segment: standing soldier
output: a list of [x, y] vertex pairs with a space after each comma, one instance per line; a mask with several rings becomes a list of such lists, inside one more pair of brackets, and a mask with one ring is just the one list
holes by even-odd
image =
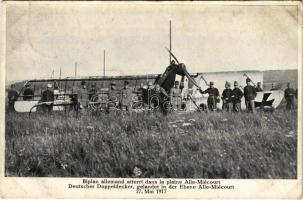
[[18, 93], [15, 89], [15, 85], [13, 84], [12, 84], [10, 89], [8, 91], [8, 111], [15, 112], [14, 104], [18, 97]]
[[43, 103], [42, 108], [44, 112], [46, 112], [51, 113], [53, 108], [54, 94], [53, 90], [52, 92], [51, 90], [52, 86], [51, 84], [47, 84], [47, 87], [45, 91], [43, 91], [41, 100]]
[[81, 87], [78, 91], [78, 100], [80, 111], [83, 113], [88, 107], [89, 101], [89, 97], [87, 88], [86, 83], [87, 82], [83, 81], [81, 83]]
[[254, 100], [257, 94], [256, 91], [255, 87], [251, 86], [251, 81], [248, 77], [246, 80], [247, 85], [244, 88], [244, 95], [246, 106], [247, 111], [253, 111], [251, 112], [255, 113], [255, 105]]
[[108, 105], [107, 110], [109, 114], [112, 111], [116, 110], [116, 109], [118, 102], [118, 92], [116, 88], [116, 84], [113, 80], [110, 85], [110, 87], [108, 93]]
[[262, 92], [263, 90], [261, 86], [261, 82], [257, 82], [256, 92]]
[[223, 106], [223, 110], [225, 110], [229, 112], [231, 112], [233, 109], [232, 95], [231, 84], [228, 82], [225, 83], [225, 88], [222, 94]]
[[32, 89], [30, 84], [28, 83], [26, 83], [25, 88], [23, 94], [23, 100], [32, 100], [34, 96], [34, 92], [33, 89]]
[[290, 87], [290, 83], [288, 81], [287, 86], [287, 87], [284, 92], [284, 97], [286, 100], [287, 105], [286, 106], [287, 109], [290, 110], [294, 109], [295, 104], [294, 100], [295, 96], [296, 93], [294, 89]]
[[120, 99], [120, 109], [123, 110], [125, 109], [126, 111], [131, 112], [132, 108], [132, 99], [133, 95], [132, 90], [129, 86], [129, 82], [127, 81], [124, 82], [124, 87], [121, 89], [120, 96], [121, 94]]
[[210, 83], [210, 87], [204, 91], [202, 91], [202, 94], [208, 93], [209, 95], [207, 100], [208, 108], [209, 110], [214, 111], [217, 109], [217, 103], [219, 100], [219, 93], [218, 89], [214, 87], [214, 82], [211, 81]]
[[232, 92], [232, 96], [233, 108], [234, 112], [240, 112], [241, 110], [241, 100], [243, 96], [243, 92], [241, 90], [238, 85], [238, 83], [236, 80], [234, 83], [234, 88]]
[[173, 88], [171, 88], [170, 93], [170, 103], [173, 105], [173, 109], [176, 110], [180, 110], [181, 106], [181, 89], [179, 87], [179, 81], [175, 81], [175, 87]]
[[278, 90], [276, 88], [276, 84], [274, 83], [272, 83], [272, 89], [271, 87], [270, 91]]

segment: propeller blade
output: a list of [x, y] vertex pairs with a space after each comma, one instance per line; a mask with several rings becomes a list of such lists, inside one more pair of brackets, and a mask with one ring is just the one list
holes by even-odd
[[166, 49], [175, 60], [178, 64], [180, 64], [178, 60], [172, 52], [166, 47], [165, 46]]

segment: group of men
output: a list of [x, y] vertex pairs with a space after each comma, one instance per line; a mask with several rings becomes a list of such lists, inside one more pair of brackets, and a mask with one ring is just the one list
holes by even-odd
[[[244, 94], [242, 91], [239, 87], [239, 85], [237, 81], [234, 82], [234, 89], [231, 89], [231, 84], [230, 82], [226, 82], [224, 91], [223, 92], [221, 97], [223, 102], [223, 110], [225, 110], [229, 112], [233, 111], [238, 113], [241, 109], [241, 100], [244, 95], [245, 99], [245, 100], [251, 111], [254, 111], [254, 105], [253, 101], [256, 95], [256, 91], [254, 87], [249, 84], [250, 80], [248, 78], [247, 80], [247, 85], [244, 89]], [[204, 91], [201, 91], [202, 94], [208, 94], [207, 104], [209, 111], [213, 111], [217, 110], [217, 105], [220, 101], [220, 95], [218, 89], [214, 87], [214, 82], [210, 81], [209, 88]]]
[[[114, 80], [112, 81], [108, 90], [107, 106], [106, 107], [107, 111], [110, 112], [118, 108], [123, 110], [130, 111], [133, 109], [137, 98], [133, 98], [137, 95], [141, 96], [141, 103], [139, 106], [146, 108], [160, 108], [163, 102], [169, 102], [174, 110], [180, 110], [182, 106], [182, 85], [179, 81], [175, 81], [174, 87], [167, 93], [160, 85], [149, 82], [146, 88], [142, 82], [136, 93], [133, 88], [129, 86], [129, 82], [125, 80], [122, 88], [118, 89]], [[255, 112], [255, 99], [258, 92], [262, 91], [261, 83], [259, 81], [256, 87], [253, 85], [251, 80], [247, 77], [246, 82], [247, 85], [243, 88], [243, 92], [239, 87], [239, 83], [235, 80], [233, 89], [231, 89], [231, 83], [227, 81], [221, 96], [220, 96], [219, 91], [214, 85], [213, 81], [209, 82], [209, 87], [204, 91], [199, 91], [203, 94], [208, 94], [207, 105], [208, 110], [213, 111], [217, 111], [217, 105], [222, 98], [223, 105], [222, 109], [229, 112], [237, 112], [241, 111], [241, 100], [244, 95], [246, 109], [251, 112]], [[88, 89], [85, 81], [81, 81], [81, 87], [77, 88], [74, 92], [76, 96], [77, 109], [83, 111], [87, 109], [92, 96], [93, 95], [98, 93], [96, 86], [94, 83], [88, 91]], [[52, 84], [47, 84], [46, 88], [42, 93], [41, 101], [43, 110], [46, 112], [51, 112], [53, 108], [53, 102], [55, 98], [54, 90], [52, 88]], [[294, 109], [295, 105], [295, 98], [297, 95], [297, 91], [290, 87], [289, 82], [284, 92], [287, 105], [286, 106], [287, 109]], [[14, 111], [14, 104], [19, 96], [14, 84], [12, 84], [8, 94], [9, 111]], [[26, 84], [22, 96], [23, 100], [33, 100], [34, 96], [34, 92], [30, 85], [31, 84]]]
[[[241, 111], [241, 100], [244, 95], [246, 110], [253, 113], [256, 111], [255, 106], [255, 99], [257, 95], [257, 92], [262, 92], [263, 90], [260, 82], [258, 82], [256, 88], [252, 83], [251, 79], [247, 78], [246, 81], [246, 85], [243, 89], [243, 93], [239, 86], [237, 81], [234, 82], [234, 89], [231, 89], [231, 84], [228, 82], [225, 83], [225, 88], [221, 96], [223, 103], [222, 109], [229, 112], [237, 112]], [[217, 103], [220, 102], [220, 97], [218, 89], [214, 87], [214, 82], [210, 82], [210, 87], [206, 90], [200, 92], [203, 94], [208, 93], [209, 95], [207, 101], [209, 111], [215, 111], [217, 108]], [[290, 83], [287, 83], [287, 87], [284, 92], [284, 97], [286, 101], [286, 109], [290, 110], [295, 108], [295, 97], [297, 97], [297, 91], [290, 87]]]

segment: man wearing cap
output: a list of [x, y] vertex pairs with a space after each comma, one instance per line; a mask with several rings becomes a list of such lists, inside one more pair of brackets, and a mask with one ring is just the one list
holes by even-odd
[[44, 112], [46, 112], [51, 113], [53, 108], [54, 96], [54, 94], [52, 90], [51, 91], [52, 86], [51, 84], [47, 84], [47, 87], [45, 91], [43, 91], [41, 100], [43, 104], [42, 103], [42, 108]]
[[243, 93], [239, 87], [238, 83], [236, 80], [234, 83], [234, 88], [232, 92], [232, 96], [233, 108], [234, 112], [240, 112], [241, 110], [241, 100], [243, 96]]
[[207, 100], [208, 108], [211, 111], [215, 111], [217, 108], [217, 102], [219, 102], [219, 93], [218, 89], [214, 87], [214, 83], [212, 80], [209, 85], [210, 85], [210, 87], [204, 91], [202, 91], [202, 94], [208, 93], [209, 95]]
[[86, 83], [87, 82], [83, 81], [81, 83], [81, 87], [79, 89], [77, 93], [78, 95], [78, 101], [79, 107], [82, 113], [88, 108], [89, 100], [89, 96]]
[[108, 93], [108, 106], [107, 110], [109, 113], [116, 110], [119, 100], [118, 95], [118, 91], [116, 87], [116, 83], [117, 82], [113, 81], [110, 83], [110, 87]]
[[284, 92], [284, 97], [286, 101], [287, 104], [286, 107], [289, 111], [290, 110], [294, 109], [295, 105], [295, 97], [296, 93], [294, 89], [290, 87], [290, 83], [288, 81], [287, 86], [287, 87]]
[[248, 77], [246, 80], [246, 84], [247, 84], [244, 88], [244, 96], [245, 100], [246, 108], [248, 112], [250, 111], [254, 113], [255, 111], [255, 105], [254, 100], [257, 94], [256, 91], [255, 87], [251, 85], [251, 81]]
[[231, 86], [232, 85], [228, 82], [225, 83], [225, 88], [222, 94], [223, 108], [222, 106], [223, 110], [230, 112], [233, 110], [232, 93]]
[[179, 110], [181, 107], [181, 89], [179, 87], [179, 81], [175, 81], [175, 84], [173, 88], [171, 88], [170, 93], [170, 102], [173, 106], [174, 111], [175, 110]]
[[121, 89], [120, 94], [120, 108], [121, 110], [125, 110], [129, 112], [132, 110], [132, 106], [133, 92], [131, 88], [129, 87], [129, 83], [128, 81], [124, 81], [124, 87]]
[[163, 109], [162, 104], [165, 100], [169, 98], [169, 96], [165, 90], [165, 89], [162, 88], [159, 84], [155, 84], [155, 85], [151, 92], [152, 96], [150, 98], [150, 105], [155, 109], [159, 109], [159, 108]]
[[8, 103], [9, 103], [8, 107], [8, 111], [15, 112], [14, 104], [18, 97], [18, 93], [15, 89], [15, 85], [13, 83], [8, 91]]
[[262, 92], [263, 90], [261, 86], [261, 82], [257, 82], [256, 92]]
[[30, 84], [28, 82], [25, 86], [25, 88], [23, 92], [23, 100], [32, 100], [34, 96], [34, 92], [33, 89], [32, 89]]
[[272, 88], [269, 90], [272, 91], [277, 90], [276, 85], [275, 83], [272, 83]]

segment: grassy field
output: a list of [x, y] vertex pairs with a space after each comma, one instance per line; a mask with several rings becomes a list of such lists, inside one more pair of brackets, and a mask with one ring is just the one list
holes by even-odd
[[165, 116], [159, 113], [134, 113], [131, 117], [126, 114], [108, 115], [104, 114], [83, 116], [78, 119], [61, 115], [48, 116], [36, 114], [30, 118], [25, 114], [6, 114], [6, 127], [5, 170], [6, 176], [18, 176], [95, 177], [154, 177], [187, 178], [296, 178], [297, 163], [296, 158], [297, 146], [296, 111], [288, 112], [283, 109], [279, 109], [274, 112], [260, 112], [256, 114], [242, 113], [238, 114], [218, 113], [191, 113]]

